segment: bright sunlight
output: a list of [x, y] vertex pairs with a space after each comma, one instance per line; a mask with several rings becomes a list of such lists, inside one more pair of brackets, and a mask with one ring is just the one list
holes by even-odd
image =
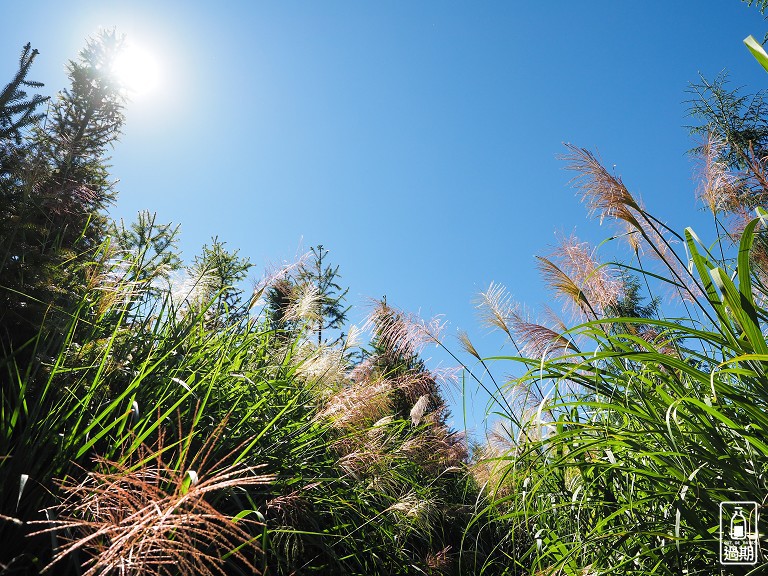
[[152, 53], [145, 49], [134, 44], [127, 44], [116, 58], [111, 68], [113, 73], [130, 96], [141, 96], [153, 91], [159, 83], [159, 67], [156, 59]]

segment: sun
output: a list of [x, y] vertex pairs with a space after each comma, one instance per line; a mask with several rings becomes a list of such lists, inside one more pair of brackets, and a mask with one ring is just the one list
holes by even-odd
[[142, 96], [154, 90], [158, 85], [160, 76], [158, 64], [152, 53], [134, 44], [127, 44], [121, 50], [112, 63], [111, 71], [130, 97]]

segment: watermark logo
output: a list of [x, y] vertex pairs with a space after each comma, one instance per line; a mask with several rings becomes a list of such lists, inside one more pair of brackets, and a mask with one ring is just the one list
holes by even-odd
[[753, 501], [728, 501], [720, 503], [720, 528], [719, 532], [720, 554], [720, 563], [724, 565], [753, 565], [757, 563], [759, 550], [758, 513], [758, 503]]

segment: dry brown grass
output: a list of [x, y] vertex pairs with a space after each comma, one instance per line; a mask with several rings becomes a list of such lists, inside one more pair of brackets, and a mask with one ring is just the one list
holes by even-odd
[[428, 574], [433, 575], [448, 574], [452, 572], [453, 562], [451, 551], [452, 547], [449, 545], [438, 551], [428, 553], [425, 559], [425, 563], [428, 569]]
[[[256, 468], [228, 462], [235, 453], [213, 461], [216, 445], [226, 425], [225, 420], [206, 441], [194, 457], [189, 458], [189, 447], [181, 448], [181, 454], [173, 450], [178, 444], [165, 448], [162, 437], [154, 447], [143, 446], [124, 462], [97, 459], [95, 468], [79, 480], [69, 477], [58, 483], [64, 500], [52, 510], [59, 516], [38, 533], [55, 532], [61, 543], [44, 571], [48, 571], [75, 552], [84, 552], [88, 558], [83, 564], [84, 576], [118, 574], [122, 576], [144, 574], [155, 576], [223, 574], [227, 555], [253, 573], [258, 573], [252, 558], [258, 553], [258, 545], [246, 528], [255, 523], [245, 519], [234, 521], [233, 517], [218, 510], [211, 502], [211, 497], [238, 488], [260, 486], [273, 481], [271, 476], [260, 474]], [[167, 462], [180, 462], [176, 467]]]

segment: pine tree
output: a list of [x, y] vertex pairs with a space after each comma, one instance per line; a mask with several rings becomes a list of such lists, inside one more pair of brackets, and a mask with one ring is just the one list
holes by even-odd
[[755, 5], [760, 11], [763, 15], [768, 9], [768, 0], [741, 0], [749, 6]]
[[123, 284], [136, 287], [127, 306], [129, 320], [151, 314], [162, 298], [163, 290], [170, 280], [171, 274], [182, 267], [178, 244], [179, 225], [157, 223], [155, 214], [148, 211], [140, 211], [135, 221], [126, 226], [123, 220], [111, 223], [108, 233], [114, 264], [119, 269]]
[[[743, 223], [750, 219], [755, 208], [765, 207], [768, 203], [768, 104], [762, 92], [754, 94], [744, 94], [737, 88], [730, 88], [726, 73], [721, 73], [712, 83], [702, 78], [700, 83], [692, 86], [690, 90], [693, 95], [688, 113], [701, 123], [690, 127], [691, 132], [706, 139], [705, 144], [693, 150], [696, 155], [705, 159], [704, 180], [708, 182], [703, 197], [712, 213], [717, 228], [721, 230], [724, 238], [736, 239], [740, 236]], [[754, 272], [761, 282], [768, 282], [768, 236], [764, 230], [756, 234], [754, 247], [750, 254]]]
[[[702, 77], [699, 83], [690, 85], [689, 92], [693, 97], [689, 102], [689, 115], [702, 123], [689, 127], [691, 132], [704, 138], [712, 136], [722, 145], [720, 157], [733, 170], [747, 170], [753, 158], [764, 158], [768, 149], [768, 103], [762, 93], [745, 94], [738, 88], [730, 87], [727, 73], [722, 72], [712, 82]], [[705, 150], [701, 147], [692, 151], [700, 155]]]
[[44, 117], [44, 113], [40, 112], [38, 107], [49, 99], [37, 93], [29, 98], [24, 88], [40, 88], [44, 85], [40, 82], [27, 80], [27, 76], [35, 58], [40, 53], [35, 49], [31, 49], [31, 44], [27, 43], [23, 48], [19, 61], [19, 68], [13, 78], [0, 93], [0, 142], [5, 147], [8, 141], [13, 141], [18, 147], [22, 141], [22, 130], [35, 125], [38, 121]]
[[245, 278], [252, 265], [247, 257], [240, 257], [237, 249], [231, 253], [225, 247], [226, 243], [214, 237], [209, 245], [204, 245], [201, 254], [195, 257], [190, 270], [190, 276], [200, 282], [202, 290], [197, 299], [201, 304], [208, 307], [206, 314], [206, 323], [210, 329], [215, 329], [241, 321], [247, 313], [243, 308], [242, 296], [243, 292], [238, 286]]
[[[78, 58], [68, 64], [71, 87], [58, 95], [43, 122], [36, 110], [43, 101], [39, 96], [24, 100], [20, 86], [38, 86], [25, 80], [36, 52], [23, 50], [20, 69], [8, 91], [11, 112], [4, 113], [7, 136], [2, 145], [4, 172], [0, 187], [0, 356], [17, 355], [21, 349], [39, 346], [49, 337], [56, 338], [66, 323], [69, 309], [81, 296], [83, 281], [73, 271], [80, 255], [97, 249], [105, 236], [106, 218], [101, 212], [116, 196], [107, 171], [107, 150], [119, 136], [123, 121], [124, 100], [118, 84], [109, 76], [110, 62], [120, 50], [123, 40], [112, 30], [88, 42]], [[15, 147], [12, 161], [8, 161], [10, 145]]]
[[612, 318], [637, 318], [639, 322], [627, 323], [611, 323], [610, 328], [612, 334], [626, 333], [635, 334], [648, 332], [650, 326], [639, 321], [643, 319], [658, 319], [660, 301], [658, 297], [652, 298], [648, 303], [644, 303], [645, 299], [641, 292], [640, 282], [636, 276], [625, 273], [622, 278], [623, 292], [616, 302], [607, 306], [604, 311], [605, 317]]
[[342, 289], [337, 280], [341, 277], [338, 266], [333, 267], [327, 263], [328, 250], [322, 245], [311, 248], [308, 260], [304, 262], [295, 270], [272, 284], [266, 294], [271, 326], [275, 330], [295, 333], [300, 323], [297, 318], [292, 317], [291, 310], [297, 306], [298, 301], [309, 293], [313, 294], [312, 312], [307, 326], [316, 337], [318, 347], [324, 343], [333, 345], [342, 340], [344, 335], [340, 334], [330, 342], [324, 335], [329, 330], [341, 330], [346, 320], [350, 307], [343, 307], [349, 289]]
[[[31, 152], [29, 143], [23, 141], [23, 132], [33, 127], [45, 114], [39, 111], [41, 105], [49, 99], [38, 94], [29, 97], [24, 88], [41, 88], [44, 84], [26, 79], [38, 51], [32, 49], [29, 43], [23, 47], [19, 62], [19, 67], [13, 78], [0, 93], [0, 220], [8, 225], [14, 221], [15, 213], [13, 206], [21, 202], [24, 195], [24, 165]], [[0, 270], [3, 270], [12, 254], [7, 249], [8, 238], [0, 239], [0, 244], [4, 249], [0, 254]]]
[[275, 280], [267, 289], [265, 295], [270, 328], [275, 332], [287, 335], [294, 334], [298, 327], [297, 322], [288, 317], [288, 312], [291, 306], [297, 299], [297, 286], [294, 280], [289, 277], [285, 277]]
[[34, 148], [24, 133], [44, 116], [38, 109], [48, 99], [38, 94], [28, 97], [24, 89], [28, 87], [41, 88], [43, 83], [26, 80], [38, 50], [31, 50], [31, 45], [27, 43], [22, 50], [18, 71], [0, 94], [0, 358], [22, 344], [31, 333], [18, 334], [21, 322], [20, 315], [26, 313], [26, 303], [17, 292], [22, 286], [20, 279], [24, 262], [24, 238], [29, 228], [24, 218], [29, 211], [29, 197], [35, 183], [28, 180]]
[[369, 364], [374, 371], [391, 381], [403, 383], [395, 387], [392, 396], [393, 411], [399, 418], [407, 419], [413, 406], [422, 396], [428, 400], [424, 411], [441, 413], [441, 423], [445, 420], [448, 412], [436, 381], [434, 377], [419, 354], [417, 347], [411, 338], [415, 325], [413, 319], [405, 317], [403, 313], [389, 306], [385, 296], [377, 306], [372, 316], [373, 334], [368, 348], [363, 355], [363, 361]]
[[[348, 292], [348, 288], [343, 290], [336, 280], [340, 277], [338, 265], [334, 267], [326, 263], [329, 251], [321, 244], [311, 249], [311, 257], [309, 262], [300, 269], [299, 280], [308, 283], [315, 288], [318, 296], [318, 314], [313, 330], [316, 334], [318, 347], [323, 343], [323, 332], [329, 330], [340, 330], [344, 325], [349, 307], [344, 307], [344, 301]], [[331, 344], [337, 343], [343, 336], [343, 334], [337, 337]]]
[[125, 99], [119, 82], [110, 74], [111, 63], [123, 47], [124, 39], [113, 30], [104, 32], [96, 39], [89, 41], [77, 60], [70, 61], [68, 68], [71, 88], [63, 91], [53, 105], [45, 130], [41, 131], [39, 139], [51, 170], [43, 186], [42, 199], [46, 211], [58, 216], [54, 221], [60, 242], [68, 246], [81, 239], [85, 248], [100, 242], [104, 235], [107, 220], [101, 212], [115, 200], [114, 182], [109, 180], [107, 151], [119, 138], [124, 120]]

